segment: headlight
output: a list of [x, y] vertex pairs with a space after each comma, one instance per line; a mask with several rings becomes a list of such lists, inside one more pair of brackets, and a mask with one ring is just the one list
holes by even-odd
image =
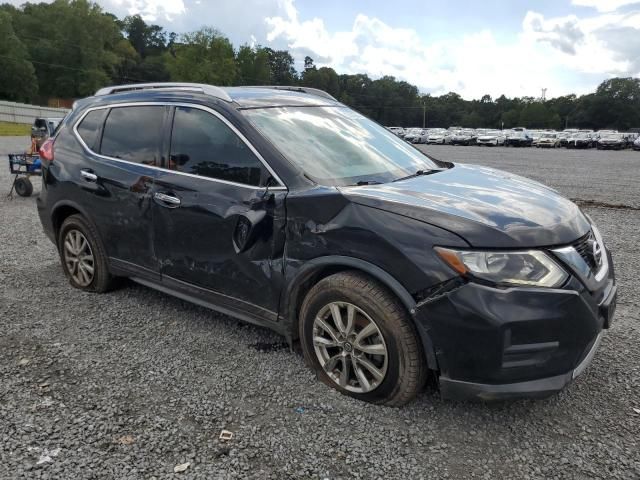
[[541, 251], [534, 250], [513, 252], [503, 251], [478, 251], [456, 250], [439, 247], [435, 247], [437, 253], [449, 266], [463, 276], [471, 276], [501, 285], [528, 285], [546, 287], [558, 287], [566, 281], [568, 274], [549, 256]]

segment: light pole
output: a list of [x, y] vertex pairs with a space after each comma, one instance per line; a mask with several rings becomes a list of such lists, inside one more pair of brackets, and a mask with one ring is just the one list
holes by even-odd
[[426, 102], [423, 101], [423, 130], [426, 126]]

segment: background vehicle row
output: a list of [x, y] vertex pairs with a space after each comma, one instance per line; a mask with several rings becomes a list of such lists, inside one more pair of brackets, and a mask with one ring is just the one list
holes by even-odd
[[407, 141], [414, 144], [421, 144], [502, 146], [552, 148], [585, 149], [592, 148], [614, 150], [621, 150], [631, 148], [635, 150], [640, 150], [640, 132], [620, 132], [609, 130], [596, 131], [568, 129], [560, 132], [551, 130], [530, 130], [520, 127], [506, 130], [490, 129], [473, 129], [457, 127], [441, 128], [417, 128], [387, 127], [390, 131]]

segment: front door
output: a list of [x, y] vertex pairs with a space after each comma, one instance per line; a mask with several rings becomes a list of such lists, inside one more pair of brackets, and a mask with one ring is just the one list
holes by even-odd
[[284, 226], [285, 219], [284, 202], [287, 190], [276, 180], [277, 186], [266, 187], [274, 182], [274, 176], [256, 152], [240, 134], [218, 112], [202, 107], [179, 106], [174, 109], [168, 170], [156, 178], [153, 200], [155, 250], [159, 258], [163, 283], [183, 289], [193, 287], [189, 292], [195, 295], [207, 296], [211, 302], [261, 318], [276, 320], [283, 272]]

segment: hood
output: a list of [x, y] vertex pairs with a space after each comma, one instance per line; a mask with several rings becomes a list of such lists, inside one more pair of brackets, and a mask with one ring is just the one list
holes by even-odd
[[577, 206], [554, 190], [539, 183], [516, 175], [485, 167], [456, 164], [453, 168], [433, 174], [381, 185], [341, 188], [342, 193], [353, 202], [395, 213], [443, 228], [464, 238], [471, 246], [489, 248], [515, 248], [553, 246], [571, 243], [587, 233], [590, 228], [589, 222]]

